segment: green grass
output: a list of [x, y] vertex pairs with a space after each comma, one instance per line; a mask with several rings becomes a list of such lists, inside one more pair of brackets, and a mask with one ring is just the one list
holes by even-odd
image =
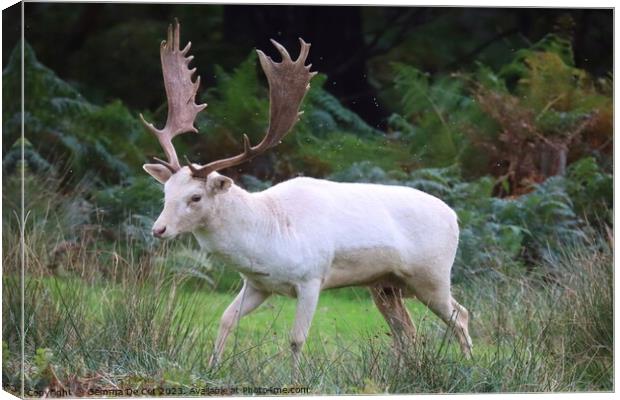
[[[325, 292], [321, 298], [308, 340], [303, 352], [301, 375], [295, 382], [292, 378], [288, 334], [294, 314], [295, 299], [274, 296], [254, 313], [244, 318], [231, 336], [221, 364], [214, 370], [207, 366], [221, 313], [236, 294], [234, 290], [214, 291], [199, 283], [159, 270], [151, 271], [147, 276], [138, 268], [126, 272], [116, 283], [108, 279], [88, 283], [76, 276], [29, 278], [26, 285], [26, 386], [35, 389], [71, 387], [74, 392], [94, 387], [104, 390], [116, 388], [183, 389], [185, 394], [198, 387], [288, 387], [301, 384], [315, 394], [370, 393], [406, 393], [611, 390], [613, 384], [611, 347], [613, 336], [609, 315], [613, 290], [608, 282], [611, 266], [609, 249], [593, 254], [592, 249], [576, 248], [554, 261], [559, 264], [570, 261], [571, 275], [554, 285], [543, 284], [537, 277], [510, 278], [506, 275], [485, 275], [454, 287], [455, 296], [472, 312], [470, 330], [474, 343], [474, 360], [464, 360], [442, 322], [414, 300], [406, 302], [418, 329], [418, 344], [401, 358], [394, 357], [387, 326], [364, 289], [348, 289]], [[3, 329], [5, 389], [16, 392], [19, 379], [18, 318], [18, 281], [10, 275], [4, 277], [4, 325]], [[235, 283], [229, 275], [228, 284]]]
[[[172, 260], [175, 247], [161, 246], [151, 252], [137, 253], [129, 240], [126, 248], [94, 241], [91, 248], [81, 247], [54, 262], [59, 266], [49, 270], [50, 235], [45, 225], [26, 233], [26, 252], [28, 256], [25, 305], [25, 388], [41, 391], [70, 388], [75, 395], [89, 390], [181, 388], [186, 395], [196, 388], [305, 386], [314, 394], [608, 391], [613, 389], [613, 253], [607, 238], [594, 235], [588, 243], [565, 247], [537, 271], [561, 271], [554, 275], [524, 274], [513, 269], [491, 270], [462, 279], [453, 288], [454, 297], [471, 312], [470, 331], [474, 344], [474, 360], [466, 361], [443, 323], [415, 300], [406, 301], [418, 330], [418, 343], [400, 358], [392, 352], [389, 330], [365, 289], [342, 289], [323, 292], [303, 354], [300, 377], [292, 379], [288, 333], [291, 329], [296, 300], [275, 296], [243, 320], [231, 336], [221, 364], [213, 370], [207, 366], [222, 312], [239, 290], [239, 277], [232, 273], [210, 272], [218, 289], [213, 291], [206, 282], [169, 267], [160, 260]], [[3, 381], [4, 389], [18, 394], [21, 379], [20, 332], [21, 298], [15, 236], [4, 236], [3, 315]]]
[[[353, 342], [365, 336], [375, 336], [390, 337], [389, 328], [364, 288], [348, 288], [322, 292], [310, 332], [309, 346], [318, 345], [334, 348], [338, 342]], [[235, 339], [251, 344], [256, 339], [258, 344], [267, 327], [273, 336], [281, 336], [284, 341], [294, 322], [296, 299], [274, 295], [255, 311], [241, 320], [230, 341], [231, 347]], [[220, 316], [237, 294], [233, 287], [223, 292], [189, 284], [178, 288], [174, 302], [176, 306], [191, 305], [191, 321], [181, 320], [174, 323], [191, 325], [196, 329], [203, 329], [208, 336], [216, 335]], [[41, 279], [43, 286], [49, 290], [58, 303], [71, 292], [83, 290], [85, 306], [89, 316], [101, 323], [105, 323], [106, 310], [124, 297], [122, 285], [106, 284], [89, 285], [86, 291], [81, 281], [76, 279], [52, 277]], [[407, 305], [414, 321], [430, 320], [441, 326], [441, 321], [424, 306], [415, 300], [408, 300]], [[271, 342], [271, 350], [277, 350], [282, 343], [278, 340]], [[170, 289], [164, 289], [160, 292], [163, 297], [170, 296]], [[157, 290], [150, 285], [152, 290]]]

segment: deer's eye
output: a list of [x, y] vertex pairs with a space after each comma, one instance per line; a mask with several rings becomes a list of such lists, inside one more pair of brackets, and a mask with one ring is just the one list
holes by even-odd
[[199, 202], [201, 199], [201, 195], [194, 195], [191, 197], [191, 201], [194, 202]]

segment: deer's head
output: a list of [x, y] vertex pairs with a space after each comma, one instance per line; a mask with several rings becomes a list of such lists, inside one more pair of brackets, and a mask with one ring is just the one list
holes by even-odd
[[154, 157], [154, 162], [143, 166], [144, 170], [164, 185], [165, 197], [164, 209], [153, 226], [153, 235], [162, 238], [170, 238], [182, 233], [191, 232], [203, 225], [206, 219], [215, 212], [218, 205], [226, 204], [225, 197], [235, 194], [229, 189], [234, 185], [231, 179], [216, 172], [242, 163], [277, 145], [300, 118], [299, 107], [309, 87], [309, 81], [317, 72], [310, 72], [311, 65], [304, 66], [311, 45], [300, 39], [301, 49], [297, 60], [293, 61], [285, 48], [273, 40], [272, 42], [282, 56], [282, 61], [277, 63], [257, 49], [260, 62], [269, 84], [270, 94], [270, 120], [266, 135], [258, 145], [252, 146], [247, 135], [243, 136], [243, 152], [235, 156], [214, 161], [204, 165], [191, 164], [187, 159], [187, 165], [181, 168], [172, 140], [177, 135], [188, 132], [198, 133], [194, 123], [196, 115], [208, 105], [195, 103], [200, 77], [192, 82], [192, 77], [196, 69], [188, 69], [193, 56], [188, 56], [191, 41], [180, 51], [180, 26], [177, 20], [174, 26], [169, 26], [167, 39], [161, 43], [160, 54], [168, 106], [167, 122], [163, 129], [157, 129], [140, 115], [145, 126], [156, 136], [166, 155], [167, 161]]

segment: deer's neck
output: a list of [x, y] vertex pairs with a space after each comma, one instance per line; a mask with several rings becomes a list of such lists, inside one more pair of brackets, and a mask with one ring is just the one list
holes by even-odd
[[197, 230], [194, 234], [202, 248], [220, 258], [241, 272], [264, 272], [266, 261], [271, 256], [278, 245], [282, 243], [283, 237], [288, 224], [288, 220], [279, 207], [277, 201], [264, 192], [258, 193], [249, 193], [233, 184], [227, 199], [222, 199], [221, 205], [217, 203], [214, 214], [206, 218], [203, 227]]

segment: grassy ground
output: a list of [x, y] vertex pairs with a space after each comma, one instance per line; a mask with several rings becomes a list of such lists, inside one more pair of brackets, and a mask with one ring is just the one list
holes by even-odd
[[[113, 393], [117, 390], [145, 390], [140, 394], [199, 394], [200, 388], [307, 387], [310, 393], [406, 393], [612, 390], [612, 322], [611, 249], [602, 245], [596, 253], [590, 248], [574, 248], [554, 262], [568, 273], [552, 284], [535, 277], [514, 277], [498, 271], [468, 280], [454, 288], [455, 297], [473, 313], [470, 330], [474, 343], [474, 360], [464, 360], [442, 323], [415, 300], [407, 304], [418, 327], [419, 344], [401, 359], [393, 356], [387, 327], [364, 289], [347, 289], [323, 293], [304, 353], [301, 376], [297, 381], [292, 381], [287, 336], [294, 313], [294, 300], [276, 296], [243, 320], [231, 339], [220, 367], [211, 370], [207, 366], [220, 315], [236, 291], [212, 291], [204, 285], [161, 269], [147, 273], [139, 268], [121, 273], [116, 279], [85, 280], [73, 274], [32, 278], [26, 281], [26, 386], [37, 396], [48, 390], [69, 390], [75, 394]], [[4, 278], [3, 383], [8, 390], [19, 390], [19, 281], [8, 273]]]
[[[234, 274], [215, 274], [215, 291], [205, 281], [165, 266], [173, 263], [174, 249], [162, 245], [154, 252], [137, 252], [128, 241], [118, 241], [111, 247], [85, 237], [79, 241], [90, 245], [73, 248], [61, 258], [49, 256], [54, 239], [46, 228], [35, 224], [26, 234], [27, 276], [25, 284], [25, 386], [30, 396], [53, 396], [65, 390], [74, 394], [113, 394], [130, 389], [135, 394], [155, 395], [206, 394], [199, 389], [266, 387], [308, 388], [310, 394], [374, 393], [537, 392], [613, 389], [613, 255], [609, 238], [594, 236], [588, 244], [569, 246], [534, 271], [557, 271], [554, 275], [525, 274], [519, 265], [507, 266], [502, 270], [489, 269], [461, 280], [453, 288], [454, 297], [471, 311], [470, 333], [474, 342], [474, 360], [464, 360], [442, 322], [413, 299], [407, 303], [418, 329], [418, 344], [402, 357], [394, 357], [387, 327], [365, 289], [342, 289], [323, 293], [303, 355], [300, 378], [295, 381], [291, 378], [291, 359], [288, 342], [295, 304], [293, 299], [274, 297], [243, 321], [230, 339], [221, 364], [213, 370], [207, 366], [221, 313], [239, 289], [239, 278]], [[21, 297], [17, 235], [3, 236], [3, 388], [18, 394], [21, 383]]]
[[[383, 318], [364, 289], [342, 289], [324, 292], [320, 299], [310, 333], [310, 346], [315, 345], [330, 347], [334, 350], [338, 342], [352, 343], [364, 336], [373, 335], [389, 336], [389, 329]], [[296, 300], [282, 296], [273, 296], [254, 312], [241, 320], [238, 328], [230, 340], [229, 357], [245, 349], [234, 349], [234, 344], [255, 342], [255, 345], [266, 346], [264, 336], [267, 329], [274, 340], [268, 341], [270, 350], [276, 350], [281, 343], [278, 336], [282, 336], [285, 341], [294, 319]], [[216, 335], [220, 316], [237, 294], [233, 289], [223, 292], [187, 285], [177, 289], [175, 305], [186, 305], [191, 315], [191, 325], [196, 329], [203, 329], [209, 337]], [[88, 315], [99, 315], [103, 324], [106, 307], [124, 297], [122, 288], [111, 286], [93, 286], [88, 292]], [[411, 300], [407, 304], [413, 319], [418, 322], [429, 319], [441, 325], [441, 321], [419, 302]], [[60, 297], [70, 290], [75, 290], [75, 285], [82, 285], [79, 281], [68, 282], [52, 279], [44, 279], [44, 284]], [[171, 296], [170, 290], [163, 290], [162, 296]], [[190, 321], [175, 321], [175, 323], [190, 324]]]

